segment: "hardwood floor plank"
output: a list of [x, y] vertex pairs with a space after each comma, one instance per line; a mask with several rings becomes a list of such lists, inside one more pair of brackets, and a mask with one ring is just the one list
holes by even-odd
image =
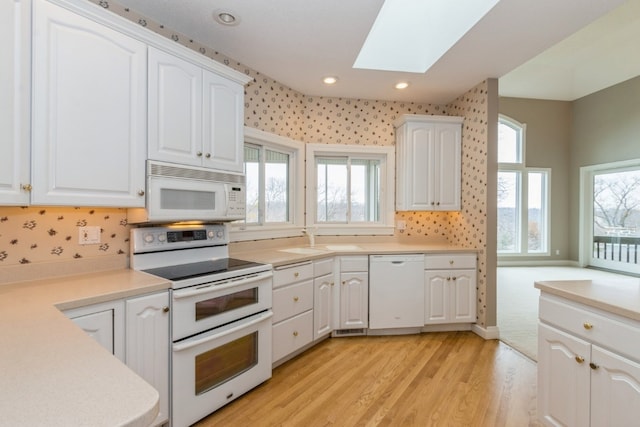
[[372, 426], [538, 426], [536, 419], [536, 364], [499, 341], [486, 341], [470, 332], [443, 332], [414, 335], [379, 337], [349, 337], [328, 339], [274, 370], [272, 379], [199, 422], [198, 427], [229, 426]]

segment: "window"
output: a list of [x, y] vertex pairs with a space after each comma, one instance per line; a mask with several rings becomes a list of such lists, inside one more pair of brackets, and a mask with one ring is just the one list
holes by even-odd
[[288, 223], [291, 215], [289, 207], [290, 193], [290, 186], [289, 165], [291, 157], [289, 153], [247, 143], [244, 148], [245, 170], [247, 185], [246, 223], [262, 225], [272, 223]]
[[581, 264], [619, 271], [640, 274], [640, 218], [640, 159], [586, 167], [581, 168], [582, 200], [582, 225]]
[[299, 236], [304, 220], [304, 191], [303, 178], [304, 160], [302, 154], [303, 143], [246, 127], [245, 132], [244, 160], [246, 180], [246, 216], [244, 221], [237, 221], [232, 224], [232, 241], [249, 240], [268, 238]]
[[307, 144], [307, 225], [318, 227], [318, 234], [393, 234], [394, 208], [394, 151], [393, 147], [351, 146]]
[[550, 173], [550, 169], [532, 168], [525, 167], [524, 151], [526, 126], [502, 115], [499, 122], [498, 159], [499, 165], [498, 170], [498, 234], [497, 239], [498, 255], [549, 255], [549, 229], [548, 225]]

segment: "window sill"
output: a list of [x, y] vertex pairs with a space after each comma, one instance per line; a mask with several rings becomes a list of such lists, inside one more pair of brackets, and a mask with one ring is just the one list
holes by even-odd
[[335, 224], [329, 225], [320, 225], [316, 224], [312, 226], [316, 228], [315, 234], [319, 236], [365, 236], [394, 235], [395, 231], [395, 227], [391, 226], [359, 226], [351, 224], [339, 225]]
[[301, 237], [305, 235], [301, 231], [302, 227], [290, 225], [282, 226], [263, 226], [247, 227], [243, 229], [239, 226], [231, 225], [229, 236], [231, 242], [235, 242], [257, 240], [261, 240], [294, 237]]

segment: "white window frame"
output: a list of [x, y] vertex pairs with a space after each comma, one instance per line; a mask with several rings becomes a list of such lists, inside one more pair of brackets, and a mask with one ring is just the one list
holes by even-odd
[[640, 266], [631, 263], [627, 264], [616, 262], [609, 262], [606, 260], [600, 260], [592, 258], [593, 248], [593, 194], [594, 190], [593, 185], [593, 177], [596, 172], [601, 172], [605, 171], [616, 172], [640, 168], [640, 159], [627, 160], [596, 165], [586, 166], [580, 168], [580, 194], [579, 225], [580, 229], [579, 236], [579, 264], [583, 267], [590, 266], [635, 274], [640, 274]]
[[[517, 203], [519, 207], [517, 221], [519, 231], [518, 242], [519, 250], [512, 252], [498, 250], [497, 257], [525, 257], [550, 256], [551, 251], [550, 230], [550, 223], [549, 218], [550, 212], [551, 168], [533, 168], [526, 167], [526, 124], [518, 121], [505, 115], [499, 114], [499, 122], [506, 123], [511, 127], [520, 130], [520, 143], [518, 148], [521, 160], [521, 163], [498, 163], [498, 172], [514, 172], [519, 173], [517, 196]], [[535, 172], [546, 173], [546, 187], [545, 192], [542, 196], [543, 209], [543, 215], [539, 221], [544, 224], [545, 232], [543, 238], [546, 247], [544, 251], [529, 252], [528, 245], [528, 175]]]
[[[394, 146], [382, 146], [323, 144], [310, 144], [306, 144], [306, 156], [307, 160], [306, 173], [306, 226], [314, 229], [316, 235], [394, 235], [395, 205], [394, 207], [395, 151]], [[350, 223], [346, 224], [324, 223], [316, 223], [317, 186], [316, 177], [316, 157], [329, 157], [332, 156], [351, 156], [357, 158], [375, 158], [380, 160], [381, 187], [380, 192], [380, 221], [376, 223]]]
[[237, 222], [231, 223], [230, 239], [232, 242], [303, 236], [302, 230], [304, 225], [304, 143], [249, 127], [244, 127], [244, 142], [250, 144], [285, 153], [290, 156], [289, 171], [289, 222], [280, 224], [271, 223], [263, 224], [249, 224]]

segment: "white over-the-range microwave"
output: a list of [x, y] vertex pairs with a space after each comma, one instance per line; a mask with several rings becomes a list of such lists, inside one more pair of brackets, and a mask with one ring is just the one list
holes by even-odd
[[128, 222], [133, 224], [138, 223], [162, 223], [186, 221], [207, 221], [211, 222], [239, 220], [245, 218], [246, 188], [244, 175], [227, 172], [222, 172], [204, 168], [147, 160], [146, 193], [146, 208], [128, 209]]

